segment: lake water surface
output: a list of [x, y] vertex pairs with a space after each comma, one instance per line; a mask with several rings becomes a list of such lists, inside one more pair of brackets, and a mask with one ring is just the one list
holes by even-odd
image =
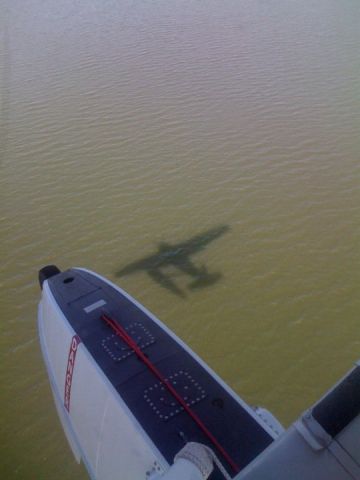
[[[1, 22], [0, 118], [1, 268], [0, 372], [1, 376], [0, 478], [69, 480], [87, 478], [86, 471], [74, 463], [56, 416], [38, 344], [36, 320], [38, 295], [37, 270], [45, 264], [56, 263], [59, 267], [82, 266], [104, 274], [138, 299], [181, 337], [247, 402], [266, 406], [287, 426], [360, 358], [359, 314], [360, 256], [360, 3], [356, 0], [305, 0], [301, 2], [285, 0], [123, 0], [119, 1], [83, 0], [6, 0], [2, 3]], [[177, 260], [154, 273], [147, 257], [169, 256]], [[126, 266], [143, 259], [138, 271]]]

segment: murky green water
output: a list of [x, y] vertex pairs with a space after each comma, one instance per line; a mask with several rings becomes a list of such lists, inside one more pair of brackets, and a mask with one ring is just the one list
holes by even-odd
[[[8, 479], [86, 479], [85, 471], [73, 462], [55, 414], [37, 340], [36, 307], [39, 295], [36, 270], [49, 262], [61, 267], [84, 266], [105, 275], [130, 292], [174, 330], [249, 403], [267, 406], [287, 426], [360, 357], [359, 315], [360, 205], [360, 3], [356, 0], [335, 1], [241, 0], [105, 1], [4, 0], [1, 17], [1, 243], [2, 247], [0, 348], [1, 396], [0, 477]], [[174, 260], [154, 269], [151, 258], [165, 251]], [[138, 270], [124, 267], [145, 257]]]

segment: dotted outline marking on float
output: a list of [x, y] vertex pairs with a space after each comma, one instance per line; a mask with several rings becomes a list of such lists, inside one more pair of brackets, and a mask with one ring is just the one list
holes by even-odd
[[[149, 396], [149, 393], [157, 389], [165, 391], [165, 386], [161, 382], [157, 382], [157, 383], [145, 390], [143, 396], [144, 400], [148, 403], [149, 407], [158, 415], [160, 419], [166, 422], [184, 410], [184, 409], [181, 405], [175, 410], [166, 415], [161, 413], [160, 411]], [[205, 398], [207, 395], [205, 391], [193, 377], [186, 371], [181, 370], [166, 378], [167, 381], [171, 380], [172, 385], [176, 385], [176, 378], [180, 376], [185, 376], [191, 383], [199, 392], [198, 396], [190, 401], [186, 402], [188, 406], [191, 406], [198, 403]], [[179, 403], [174, 399], [174, 405]], [[189, 385], [185, 385], [186, 390]], [[185, 402], [188, 397], [184, 397]]]
[[[121, 361], [134, 354], [134, 351], [132, 350], [119, 339], [118, 335], [112, 334], [102, 340], [102, 346], [108, 354], [113, 360], [117, 362]], [[137, 328], [141, 328], [144, 332], [148, 340], [140, 343], [136, 342], [138, 344], [139, 348], [143, 349], [155, 343], [155, 338], [140, 322], [135, 322], [124, 328], [131, 335], [137, 335], [137, 332], [131, 329]], [[106, 343], [113, 341], [113, 346], [125, 352], [120, 355], [116, 355]]]

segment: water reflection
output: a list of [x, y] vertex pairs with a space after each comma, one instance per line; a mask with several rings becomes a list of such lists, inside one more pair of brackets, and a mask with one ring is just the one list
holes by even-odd
[[224, 234], [231, 228], [227, 225], [222, 225], [208, 230], [191, 238], [187, 241], [174, 244], [163, 242], [159, 244], [156, 252], [129, 264], [124, 267], [116, 273], [118, 277], [144, 271], [157, 283], [180, 297], [185, 298], [186, 294], [183, 289], [179, 288], [175, 281], [175, 275], [171, 267], [175, 267], [178, 272], [191, 278], [191, 282], [187, 286], [188, 290], [193, 290], [203, 288], [212, 285], [220, 280], [223, 275], [219, 272], [209, 272], [205, 265], [196, 265], [190, 257], [195, 254], [205, 249], [210, 243]]

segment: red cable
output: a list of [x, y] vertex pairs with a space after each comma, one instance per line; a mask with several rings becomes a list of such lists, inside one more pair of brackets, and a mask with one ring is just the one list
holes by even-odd
[[116, 333], [135, 353], [146, 365], [149, 369], [160, 381], [168, 390], [209, 439], [227, 461], [235, 473], [237, 473], [241, 470], [217, 440], [202, 422], [193, 410], [188, 406], [186, 402], [178, 393], [170, 383], [147, 357], [136, 343], [118, 323], [105, 314], [104, 313], [101, 317]]

